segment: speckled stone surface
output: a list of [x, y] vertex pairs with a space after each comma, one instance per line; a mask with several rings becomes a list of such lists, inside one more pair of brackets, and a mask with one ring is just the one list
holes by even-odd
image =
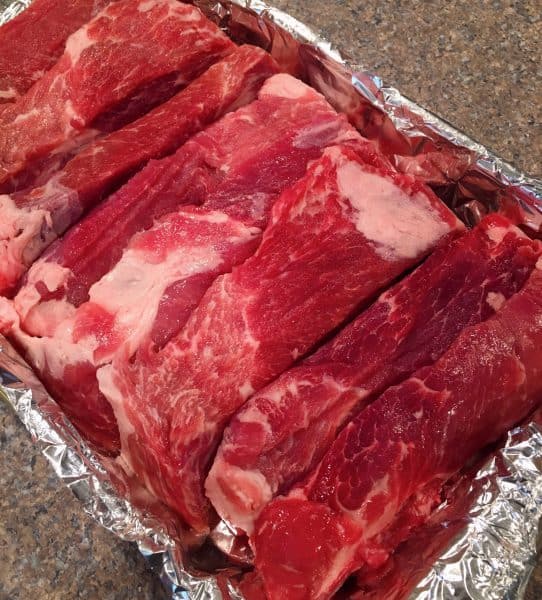
[[542, 174], [540, 158], [542, 147], [542, 48], [541, 40], [542, 6], [540, 0], [455, 0], [451, 3], [444, 0], [331, 0], [273, 0], [273, 4], [320, 31], [356, 64], [376, 73], [407, 96], [440, 116], [525, 172], [532, 174]]
[[[420, 1], [382, 0], [348, 1], [344, 0], [276, 0], [275, 4], [322, 32], [356, 62], [377, 73], [405, 94], [449, 121], [521, 169], [532, 174], [540, 173], [542, 106], [540, 100], [542, 89], [540, 30], [541, 0], [510, 1], [470, 0], [430, 0]], [[33, 447], [24, 429], [13, 414], [0, 401], [0, 600], [141, 600], [161, 599], [160, 585], [146, 567], [134, 546], [123, 543], [91, 521], [68, 490], [60, 486], [48, 464]], [[527, 596], [528, 600], [542, 599], [542, 571], [540, 567], [535, 573]]]
[[160, 582], [147, 568], [135, 545], [124, 543], [91, 520], [82, 510], [80, 504], [67, 488], [61, 485], [46, 460], [37, 452], [24, 428], [13, 412], [0, 399], [0, 600], [160, 600], [164, 597]]

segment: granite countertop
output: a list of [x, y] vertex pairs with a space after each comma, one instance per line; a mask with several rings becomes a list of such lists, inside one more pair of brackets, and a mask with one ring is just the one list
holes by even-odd
[[[322, 32], [358, 64], [374, 71], [405, 94], [441, 116], [529, 174], [541, 173], [542, 74], [540, 70], [540, 4], [538, 0], [503, 1], [497, 0], [426, 0], [367, 0], [363, 1], [329, 0], [276, 0], [275, 4]], [[141, 600], [162, 598], [161, 587], [133, 545], [121, 542], [87, 517], [69, 491], [60, 486], [51, 468], [33, 447], [23, 426], [0, 401], [0, 600], [74, 600], [80, 598], [106, 600]], [[529, 600], [542, 597], [542, 568], [538, 568], [533, 577], [527, 596]]]

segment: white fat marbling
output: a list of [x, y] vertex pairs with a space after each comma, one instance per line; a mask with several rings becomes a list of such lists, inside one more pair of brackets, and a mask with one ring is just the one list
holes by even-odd
[[487, 228], [486, 233], [487, 237], [491, 240], [496, 244], [500, 244], [506, 235], [510, 230], [510, 228], [499, 226], [495, 226]]
[[[43, 235], [43, 230], [52, 227], [51, 217], [48, 211], [42, 210], [27, 210], [17, 207], [9, 195], [0, 195], [0, 289], [17, 281], [24, 272], [28, 264], [34, 259], [41, 248], [36, 247], [35, 241], [48, 237]], [[47, 239], [42, 244], [47, 245]]]
[[8, 100], [16, 98], [18, 94], [16, 90], [12, 87], [11, 87], [7, 89], [0, 89], [0, 98]]
[[375, 244], [376, 252], [387, 260], [414, 259], [421, 256], [449, 231], [450, 227], [432, 207], [427, 197], [421, 193], [410, 195], [384, 176], [365, 171], [359, 163], [351, 161], [338, 166], [337, 173], [338, 190], [342, 197], [347, 200], [352, 209], [352, 219], [358, 231]]
[[[96, 374], [100, 390], [112, 407], [118, 426], [121, 439], [124, 443], [127, 438], [135, 432], [134, 428], [124, 409], [124, 397], [115, 382], [115, 377], [116, 373], [113, 365], [109, 364], [98, 369]], [[126, 454], [125, 449], [127, 445], [123, 443], [123, 449], [124, 459], [133, 471], [132, 464], [129, 455]]]
[[308, 93], [316, 94], [309, 87], [297, 79], [287, 74], [278, 74], [269, 78], [264, 84], [259, 94], [259, 97], [268, 96], [275, 96], [290, 99], [300, 99]]
[[505, 297], [502, 293], [492, 292], [488, 292], [486, 299], [487, 304], [496, 312], [501, 308], [506, 301]]
[[[250, 535], [254, 527], [254, 522], [260, 512], [273, 497], [273, 492], [265, 476], [259, 470], [246, 470], [227, 463], [217, 457], [205, 483], [205, 491], [220, 516], [234, 527], [242, 530]], [[227, 481], [228, 495], [224, 494], [221, 483]], [[234, 494], [237, 502], [231, 503], [230, 494]]]
[[178, 252], [170, 251], [164, 260], [157, 263], [149, 260], [144, 250], [136, 249], [128, 249], [114, 268], [90, 289], [90, 301], [95, 303], [115, 316], [117, 327], [128, 333], [132, 352], [139, 346], [141, 339], [151, 331], [163, 295], [168, 286], [175, 282], [193, 275], [215, 269], [222, 263], [221, 255], [212, 248], [196, 247], [190, 248], [183, 247]]
[[65, 48], [65, 53], [70, 57], [72, 66], [74, 66], [80, 59], [81, 55], [86, 49], [95, 44], [95, 40], [88, 36], [88, 25], [81, 28], [70, 36], [67, 40]]

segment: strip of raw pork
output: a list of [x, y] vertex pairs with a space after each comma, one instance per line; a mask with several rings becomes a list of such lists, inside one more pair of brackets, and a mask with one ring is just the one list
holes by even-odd
[[279, 70], [270, 55], [258, 48], [246, 45], [239, 48], [210, 68], [172, 98], [130, 124], [90, 144], [71, 160], [43, 186], [21, 192], [0, 196], [0, 210], [3, 220], [0, 230], [0, 292], [5, 294], [12, 290], [24, 272], [49, 244], [79, 219], [81, 215], [152, 158], [159, 158], [174, 151], [191, 136], [226, 113], [253, 101], [264, 80]]
[[439, 504], [444, 483], [478, 453], [527, 416], [542, 401], [542, 259], [539, 259], [524, 287], [510, 298], [487, 320], [464, 329], [446, 352], [433, 365], [424, 367], [402, 383], [388, 389], [345, 427], [306, 484], [292, 491], [288, 497], [278, 498], [267, 505], [257, 521], [253, 538], [257, 568], [263, 576], [269, 599], [323, 600], [331, 597], [348, 575], [363, 565], [375, 567], [383, 563], [400, 542], [427, 519], [434, 507]]
[[123, 459], [152, 492], [177, 511], [194, 530], [205, 531], [212, 515], [203, 491], [204, 480], [223, 430], [232, 414], [256, 391], [276, 377], [380, 289], [446, 239], [464, 229], [458, 220], [429, 189], [410, 177], [397, 174], [378, 160], [366, 161], [347, 145], [326, 148], [321, 159], [312, 163], [303, 179], [284, 192], [273, 207], [271, 222], [256, 253], [233, 271], [216, 279], [180, 333], [159, 352], [141, 350], [134, 359], [117, 355], [112, 365], [98, 371], [101, 390], [112, 403], [120, 427]]
[[17, 308], [27, 327], [41, 301], [64, 298], [75, 307], [88, 300], [90, 287], [116, 264], [132, 235], [152, 226], [153, 221], [185, 204], [204, 204], [213, 209], [221, 209], [227, 206], [241, 219], [249, 219], [253, 226], [265, 226], [271, 205], [278, 194], [304, 174], [308, 161], [318, 158], [326, 146], [352, 140], [362, 142], [358, 133], [315, 91], [289, 75], [279, 74], [269, 79], [260, 90], [257, 101], [228, 115], [190, 140], [173, 155], [158, 161], [152, 161], [126, 184], [47, 250], [29, 271], [24, 288], [16, 299]]
[[64, 50], [67, 37], [87, 22], [109, 3], [109, 0], [34, 0], [25, 10], [0, 28], [0, 103], [13, 102], [24, 93], [53, 66]]
[[[275, 75], [264, 84], [255, 102], [228, 115], [187, 142], [175, 155], [152, 163], [60, 240], [29, 272], [28, 281], [13, 302], [18, 314], [10, 317], [9, 311], [3, 310], [4, 327], [11, 320], [12, 334], [55, 397], [83, 433], [101, 447], [113, 452], [120, 444], [112, 410], [99, 391], [95, 375], [96, 367], [107, 364], [121, 345], [130, 356], [148, 335], [160, 347], [181, 328], [217, 274], [226, 272], [254, 252], [272, 205], [279, 193], [303, 175], [309, 161], [319, 157], [326, 146], [342, 142], [354, 143], [375, 161], [386, 163], [366, 141], [312, 89], [288, 75]], [[202, 203], [202, 207], [184, 208], [163, 216], [179, 204]], [[21, 329], [15, 325], [20, 317]]]
[[0, 191], [7, 192], [44, 182], [80, 146], [104, 132], [109, 132], [133, 120], [164, 100], [204, 71], [217, 60], [233, 50], [235, 45], [195, 7], [173, 0], [123, 0], [110, 4], [92, 20], [68, 38], [64, 54], [55, 65], [18, 101], [4, 108], [0, 114]]
[[276, 494], [283, 494], [319, 462], [344, 423], [390, 385], [394, 385], [420, 368], [436, 361], [465, 327], [487, 319], [511, 296], [522, 287], [540, 256], [540, 245], [527, 237], [504, 217], [492, 215], [449, 246], [440, 248], [410, 275], [390, 289], [331, 341], [297, 367], [286, 372], [273, 383], [251, 398], [229, 424], [206, 483], [206, 492], [218, 513], [231, 524], [251, 534], [255, 517]]

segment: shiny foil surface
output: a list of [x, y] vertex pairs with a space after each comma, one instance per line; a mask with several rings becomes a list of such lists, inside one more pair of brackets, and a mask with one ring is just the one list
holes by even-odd
[[[375, 141], [401, 171], [412, 173], [426, 181], [467, 223], [473, 224], [488, 212], [499, 210], [538, 238], [542, 233], [542, 182], [527, 177], [443, 121], [387, 86], [376, 76], [346, 63], [329, 43], [291, 16], [258, 0], [221, 1], [195, 0], [195, 4], [226, 30], [235, 41], [257, 44], [270, 51], [283, 67], [320, 90], [337, 110], [344, 112], [363, 135]], [[447, 492], [446, 500], [422, 528], [396, 550], [392, 569], [372, 589], [375, 598], [399, 598], [398, 592], [410, 590], [410, 600], [474, 599], [479, 600], [521, 599], [536, 560], [536, 543], [542, 512], [542, 417], [537, 413], [528, 423], [514, 429], [495, 451], [469, 471], [460, 475]], [[60, 479], [81, 501], [86, 512], [119, 537], [135, 542], [161, 578], [172, 600], [244, 600], [235, 587], [240, 568], [218, 561], [210, 544], [196, 556], [186, 549], [188, 534], [182, 531], [175, 516], [146, 493], [116, 462], [93, 451], [81, 438], [17, 352], [0, 335], [0, 397], [6, 400], [14, 409]], [[212, 539], [225, 552], [243, 563], [247, 550], [223, 523], [213, 532]], [[30, 4], [30, 0], [0, 1], [0, 24], [8, 21]], [[221, 575], [209, 575], [213, 570]]]

